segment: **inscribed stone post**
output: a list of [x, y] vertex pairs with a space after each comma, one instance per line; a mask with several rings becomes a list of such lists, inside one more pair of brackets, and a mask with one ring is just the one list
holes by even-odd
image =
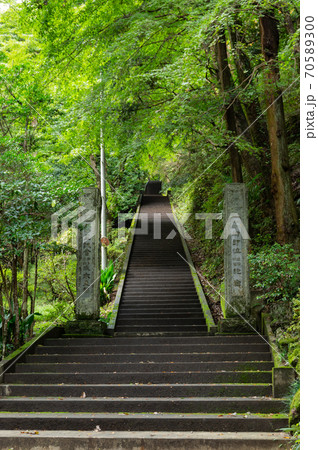
[[248, 208], [247, 191], [244, 183], [233, 183], [226, 185], [224, 192], [224, 212], [223, 216], [224, 220], [224, 256], [225, 278], [225, 298], [224, 309], [226, 319], [235, 318], [249, 318], [250, 314], [249, 272], [247, 255], [248, 253]]
[[81, 205], [85, 208], [80, 212], [78, 220], [77, 241], [77, 270], [76, 277], [77, 297], [75, 309], [76, 320], [98, 320], [100, 315], [100, 283], [99, 279], [100, 275], [100, 194], [98, 188], [84, 188], [80, 200]]

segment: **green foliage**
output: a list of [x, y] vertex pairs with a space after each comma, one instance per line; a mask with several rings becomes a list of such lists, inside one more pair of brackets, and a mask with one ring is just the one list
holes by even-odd
[[259, 291], [258, 299], [265, 301], [266, 303], [279, 302], [290, 302], [297, 294], [299, 287], [299, 256], [294, 250], [291, 245], [280, 245], [276, 243], [272, 246], [265, 249], [255, 254], [249, 255], [250, 269], [250, 277], [253, 288]]
[[43, 253], [40, 258], [39, 269], [39, 277], [40, 279], [39, 288], [41, 292], [45, 297], [48, 302], [56, 301], [64, 303], [67, 302], [72, 302], [75, 300], [76, 288], [76, 258], [72, 251], [63, 250], [63, 246], [59, 248], [60, 254], [53, 250], [49, 250]]
[[106, 269], [105, 269], [101, 271], [100, 284], [100, 293], [101, 303], [102, 305], [109, 301], [110, 299], [110, 295], [114, 287], [115, 280], [117, 275], [114, 271], [114, 265], [112, 261], [109, 261], [108, 265], [107, 265]]
[[291, 448], [293, 450], [300, 450], [300, 422], [297, 423], [286, 428], [283, 428], [280, 430], [284, 431], [293, 435], [294, 441]]
[[[4, 343], [3, 340], [3, 328], [6, 327], [5, 346], [5, 351], [2, 357], [11, 352], [14, 348], [15, 326], [15, 322], [16, 316], [11, 314], [9, 310], [4, 310], [4, 316], [5, 324], [0, 316], [0, 346], [2, 347]], [[42, 316], [38, 312], [30, 314], [24, 319], [21, 315], [21, 308], [19, 314], [19, 325], [20, 333], [19, 342], [24, 343], [28, 337], [28, 333], [31, 327], [35, 320], [35, 316]]]
[[102, 315], [101, 316], [99, 320], [99, 321], [104, 323], [107, 324], [108, 324], [111, 318], [112, 314], [111, 310], [110, 312], [108, 312]]
[[74, 309], [74, 305], [68, 301], [60, 300], [47, 300], [43, 297], [39, 297], [37, 301], [37, 309], [42, 315], [35, 319], [34, 330], [35, 334], [40, 334], [46, 331], [53, 324], [60, 326], [64, 326], [67, 322], [75, 319]]
[[277, 328], [276, 333], [277, 343], [282, 350], [286, 358], [291, 365], [291, 366], [295, 368], [298, 373], [300, 372], [300, 296], [299, 291], [297, 295], [292, 301], [292, 317], [288, 325], [282, 328]]
[[[244, 0], [181, 0], [177, 2], [170, 0], [109, 0], [68, 1], [52, 0], [45, 2], [29, 0], [16, 4], [1, 16], [0, 73], [2, 82], [0, 88], [0, 262], [9, 275], [14, 255], [20, 258], [26, 245], [31, 249], [30, 263], [34, 272], [34, 250], [40, 250], [38, 293], [39, 303], [50, 320], [61, 314], [75, 297], [75, 257], [67, 246], [47, 247], [50, 236], [50, 215], [72, 201], [76, 207], [80, 188], [98, 184], [98, 177], [92, 167], [94, 158], [98, 169], [101, 143], [105, 147], [107, 208], [109, 220], [115, 221], [119, 211], [133, 211], [140, 190], [149, 177], [160, 177], [173, 192], [173, 202], [180, 213], [222, 212], [222, 193], [225, 183], [231, 182], [228, 146], [235, 141], [243, 161], [243, 175], [249, 191], [250, 234], [252, 239], [251, 278], [254, 287], [276, 315], [276, 327], [287, 330], [280, 325], [297, 305], [290, 300], [297, 297], [298, 281], [298, 257], [291, 247], [271, 246], [275, 240], [271, 198], [264, 176], [269, 153], [266, 142], [256, 143], [250, 132], [233, 134], [226, 129], [224, 121], [224, 104], [236, 98], [245, 114], [235, 113], [242, 120], [241, 131], [247, 128], [246, 113], [257, 99], [260, 114], [265, 105], [264, 62], [260, 46], [259, 15], [269, 7], [277, 20], [280, 37], [278, 64], [280, 75], [279, 87], [283, 90], [299, 75], [299, 7], [297, 1], [284, 0], [277, 2]], [[198, 257], [202, 274], [219, 289], [223, 280], [222, 221], [213, 221], [213, 240], [205, 240], [204, 223], [192, 216], [185, 226], [195, 240], [189, 244]], [[297, 165], [299, 154], [299, 84], [295, 83], [283, 94], [292, 165]], [[214, 47], [220, 30], [224, 30], [234, 85], [230, 92], [221, 93]], [[108, 258], [113, 261], [113, 271], [118, 273], [127, 240], [117, 238], [114, 230], [109, 232]], [[243, 71], [246, 82], [241, 84], [235, 58], [239, 53], [247, 64]], [[282, 345], [297, 368], [297, 347], [291, 342]], [[251, 154], [263, 166], [251, 174], [246, 161]], [[288, 338], [295, 339], [297, 323], [288, 332]], [[257, 125], [265, 125], [264, 115], [260, 115]], [[21, 303], [21, 282], [19, 278], [18, 296]], [[17, 262], [21, 279], [21, 260]]]

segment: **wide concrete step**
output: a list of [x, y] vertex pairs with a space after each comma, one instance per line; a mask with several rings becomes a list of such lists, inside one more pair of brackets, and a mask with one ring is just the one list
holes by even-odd
[[141, 412], [182, 413], [221, 413], [225, 414], [234, 412], [239, 413], [281, 413], [286, 406], [282, 400], [269, 398], [265, 399], [261, 398], [224, 398], [214, 397], [182, 398], [178, 397], [170, 398], [159, 397], [149, 398], [116, 398], [112, 397], [78, 398], [60, 398], [42, 397], [32, 398], [24, 397], [22, 398], [8, 398], [0, 400], [0, 407], [2, 411], [17, 412], [92, 412], [97, 413], [101, 412], [105, 413], [122, 412]]
[[37, 373], [33, 372], [27, 373], [6, 373], [4, 376], [4, 383], [25, 384], [73, 383], [94, 384], [148, 383], [152, 384], [181, 383], [256, 383], [271, 383], [272, 379], [272, 371], [260, 371], [238, 372], [240, 371], [214, 372], [210, 371], [206, 372], [192, 372], [188, 371], [182, 372], [175, 372], [172, 370], [168, 372], [150, 372], [144, 371], [120, 373], [115, 372], [85, 373], [72, 372], [70, 373]]
[[148, 301], [152, 300], [154, 301], [163, 300], [167, 300], [172, 302], [180, 300], [184, 301], [194, 300], [198, 301], [197, 293], [186, 292], [176, 292], [172, 294], [165, 292], [151, 293], [148, 295], [137, 293], [124, 293], [122, 298], [123, 302], [126, 298], [136, 301], [139, 299], [144, 301]]
[[174, 309], [170, 308], [169, 310], [162, 310], [162, 308], [149, 308], [141, 309], [143, 308], [134, 309], [126, 307], [119, 312], [118, 317], [126, 318], [137, 317], [151, 318], [152, 317], [165, 318], [182, 317], [186, 318], [191, 317], [197, 318], [202, 316], [202, 311], [200, 307], [195, 308], [195, 307], [188, 310], [181, 307], [177, 307]]
[[269, 397], [272, 393], [272, 385], [264, 383], [256, 384], [140, 384], [87, 384], [83, 385], [71, 384], [39, 384], [35, 385], [29, 384], [6, 384], [0, 385], [0, 395], [7, 396], [54, 397], [81, 397], [84, 391], [87, 397], [183, 397], [248, 397]]
[[174, 278], [168, 279], [167, 278], [159, 280], [150, 279], [136, 280], [132, 280], [128, 278], [125, 281], [125, 287], [133, 288], [142, 286], [143, 287], [149, 287], [168, 288], [172, 286], [180, 288], [185, 290], [189, 287], [193, 287], [193, 279], [187, 277], [182, 279], [178, 279]]
[[173, 313], [175, 308], [179, 312], [191, 313], [192, 312], [201, 312], [202, 310], [201, 306], [196, 299], [193, 304], [187, 305], [181, 304], [180, 302], [175, 304], [166, 302], [164, 305], [156, 303], [149, 303], [145, 302], [142, 304], [137, 304], [134, 302], [127, 302], [123, 307], [123, 303], [120, 308], [119, 315], [125, 309], [125, 313], [132, 312], [130, 313], [137, 312], [135, 313], [143, 312], [145, 308], [151, 311], [160, 313], [163, 312], [168, 314], [169, 312]]
[[150, 266], [138, 267], [133, 268], [135, 269], [128, 269], [127, 276], [132, 276], [137, 277], [141, 276], [148, 277], [159, 277], [167, 275], [171, 276], [185, 275], [189, 275], [189, 266], [183, 265], [185, 266], [179, 266], [173, 265], [175, 266], [169, 266], [168, 270], [163, 267], [156, 267], [154, 268]]
[[145, 296], [147, 295], [137, 297], [128, 295], [124, 297], [121, 303], [120, 310], [121, 310], [127, 307], [131, 308], [135, 306], [137, 308], [155, 307], [163, 309], [167, 307], [176, 307], [191, 308], [200, 306], [199, 300], [197, 297], [189, 296], [187, 297], [173, 298], [170, 296], [160, 298], [156, 298], [152, 296]]
[[183, 331], [185, 330], [179, 331], [144, 331], [142, 327], [138, 328], [136, 329], [138, 330], [132, 331], [121, 331], [119, 332], [115, 331], [114, 334], [115, 337], [137, 337], [135, 336], [143, 337], [168, 336], [204, 336], [209, 334], [206, 329], [202, 331], [195, 330], [192, 326], [190, 331]]
[[[254, 335], [218, 335], [202, 337], [193, 336], [189, 337], [158, 337], [154, 338], [150, 337], [143, 337], [125, 338], [121, 337], [117, 338], [109, 337], [99, 337], [53, 338], [45, 339], [44, 344], [56, 346], [56, 345], [67, 346], [71, 344], [76, 346], [80, 346], [84, 344], [97, 345], [146, 345], [169, 345], [174, 347], [179, 344], [181, 350], [187, 345], [192, 345], [196, 349], [200, 348], [195, 345], [209, 345], [237, 344], [265, 344], [268, 351], [270, 349], [264, 337], [256, 334]], [[248, 351], [248, 346], [243, 346], [244, 351]]]
[[133, 296], [128, 295], [124, 297], [121, 303], [120, 310], [127, 308], [141, 308], [154, 307], [164, 309], [167, 307], [188, 308], [197, 308], [200, 306], [199, 299], [191, 296], [187, 297], [173, 298], [170, 296], [159, 298], [155, 298], [151, 296], [139, 296], [138, 298]]
[[115, 332], [132, 332], [136, 333], [141, 332], [176, 332], [180, 333], [187, 332], [202, 332], [207, 331], [206, 325], [191, 324], [181, 325], [142, 325], [144, 324], [138, 325], [122, 325], [118, 324], [120, 325], [116, 325]]
[[155, 273], [151, 275], [146, 273], [141, 273], [137, 274], [133, 272], [128, 272], [125, 279], [125, 282], [137, 283], [144, 282], [148, 282], [152, 281], [157, 283], [162, 282], [173, 281], [171, 282], [178, 281], [191, 281], [193, 284], [193, 279], [191, 274], [187, 273], [171, 274], [168, 273], [164, 274], [155, 274]]
[[270, 371], [273, 366], [273, 362], [238, 361], [240, 362], [217, 362], [213, 361], [203, 362], [154, 362], [148, 357], [145, 361], [136, 363], [131, 362], [129, 363], [102, 363], [98, 362], [90, 363], [77, 363], [71, 362], [65, 363], [32, 363], [16, 364], [15, 369], [15, 373], [30, 373], [34, 372], [39, 373], [68, 373], [72, 372], [81, 373], [91, 373], [96, 372], [100, 373], [117, 371], [122, 373], [127, 372], [161, 372], [169, 371], [180, 372], [193, 371], [197, 372], [201, 371], [205, 372], [226, 371], [238, 371], [242, 372], [255, 371]]
[[193, 318], [195, 319], [202, 318], [203, 315], [201, 309], [193, 309], [190, 311], [186, 311], [182, 308], [177, 307], [173, 309], [171, 308], [168, 312], [167, 310], [163, 312], [161, 308], [160, 310], [157, 309], [145, 307], [145, 309], [139, 309], [132, 311], [131, 308], [126, 307], [119, 313], [118, 318], [162, 318]]
[[[271, 357], [270, 353], [228, 353], [224, 354], [220, 353], [185, 353], [181, 354], [177, 353], [154, 353], [134, 354], [130, 353], [124, 354], [106, 354], [108, 353], [98, 355], [98, 363], [112, 363], [116, 362], [121, 363], [157, 362], [157, 363], [172, 362], [209, 362], [250, 361], [271, 361]], [[57, 355], [53, 354], [47, 355], [39, 354], [25, 356], [25, 363], [68, 363], [72, 362], [77, 363], [95, 363], [97, 358], [95, 354], [82, 354], [61, 354]]]
[[249, 449], [262, 450], [290, 449], [292, 445], [291, 437], [285, 433], [243, 432], [228, 432], [224, 433], [214, 432], [195, 432], [189, 431], [175, 432], [115, 431], [104, 431], [96, 433], [89, 431], [49, 431], [41, 430], [41, 433], [33, 435], [23, 434], [18, 430], [0, 430], [0, 447], [4, 449], [27, 450], [33, 450], [57, 448], [61, 450], [81, 450], [85, 449], [96, 450], [104, 449], [123, 450], [123, 441], [127, 450], [145, 449], [150, 450], [192, 450], [197, 449], [206, 450], [210, 449], [219, 450], [245, 450]]
[[45, 354], [54, 353], [58, 354], [65, 353], [69, 354], [73, 353], [92, 354], [115, 353], [119, 354], [126, 353], [195, 353], [226, 353], [265, 352], [269, 351], [269, 346], [265, 343], [253, 343], [249, 344], [241, 343], [237, 344], [233, 343], [227, 344], [186, 344], [182, 345], [177, 343], [173, 344], [166, 344], [162, 343], [157, 345], [148, 343], [146, 341], [144, 345], [130, 343], [118, 344], [116, 340], [112, 345], [110, 341], [102, 345], [92, 345], [71, 343], [67, 345], [55, 345], [37, 346], [35, 350], [35, 354]]
[[196, 289], [194, 286], [190, 286], [187, 288], [184, 287], [182, 288], [172, 285], [166, 287], [154, 286], [156, 285], [148, 286], [144, 286], [140, 285], [137, 287], [124, 287], [123, 295], [132, 295], [132, 294], [136, 296], [141, 295], [147, 295], [162, 296], [162, 294], [171, 295], [178, 294], [177, 297], [181, 297], [185, 294], [189, 294], [196, 295]]
[[162, 325], [165, 329], [169, 326], [174, 326], [181, 325], [185, 326], [190, 325], [190, 326], [197, 325], [203, 325], [206, 329], [205, 320], [202, 313], [201, 317], [197, 318], [191, 317], [176, 317], [168, 318], [162, 317], [148, 317], [144, 318], [135, 316], [127, 318], [121, 314], [117, 319], [116, 326], [116, 330], [121, 326], [129, 325], [134, 327], [138, 325], [153, 329], [154, 330]]
[[288, 426], [288, 421], [287, 416], [281, 416], [277, 417], [269, 416], [239, 414], [231, 415], [205, 414], [167, 414], [161, 413], [145, 414], [127, 413], [119, 414], [97, 413], [93, 414], [81, 413], [68, 413], [64, 414], [60, 413], [56, 414], [52, 413], [19, 413], [8, 413], [0, 415], [0, 429], [6, 429], [27, 430], [31, 429], [42, 430], [88, 430], [93, 431], [97, 426], [102, 430], [114, 431], [121, 430], [148, 431], [211, 431], [223, 432], [232, 431], [240, 432], [244, 431], [255, 432], [274, 432]]

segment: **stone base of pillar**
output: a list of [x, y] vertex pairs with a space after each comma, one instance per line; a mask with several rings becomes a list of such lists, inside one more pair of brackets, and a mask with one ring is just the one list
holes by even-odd
[[256, 319], [252, 318], [247, 319], [247, 321], [242, 320], [244, 319], [238, 318], [229, 318], [225, 319], [221, 319], [218, 324], [218, 332], [221, 333], [235, 333], [254, 334], [257, 325], [256, 323]]
[[65, 333], [68, 334], [93, 335], [103, 335], [107, 334], [107, 326], [105, 323], [94, 320], [76, 320], [74, 321], [69, 321], [65, 326]]

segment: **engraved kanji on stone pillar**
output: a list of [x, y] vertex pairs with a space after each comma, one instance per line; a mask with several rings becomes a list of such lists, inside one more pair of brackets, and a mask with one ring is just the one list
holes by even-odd
[[248, 258], [247, 260], [249, 242], [248, 229], [248, 206], [247, 191], [244, 183], [234, 183], [226, 185], [224, 192], [224, 231], [223, 235], [224, 241], [224, 257], [225, 279], [225, 297], [224, 310], [226, 318], [238, 318], [242, 316], [246, 318], [250, 317], [250, 299]]
[[100, 193], [98, 189], [92, 187], [90, 188], [84, 188], [80, 200], [81, 206], [84, 207], [79, 215], [77, 223], [77, 265], [76, 278], [77, 298], [75, 308], [76, 320], [98, 320], [100, 316], [100, 220]]

